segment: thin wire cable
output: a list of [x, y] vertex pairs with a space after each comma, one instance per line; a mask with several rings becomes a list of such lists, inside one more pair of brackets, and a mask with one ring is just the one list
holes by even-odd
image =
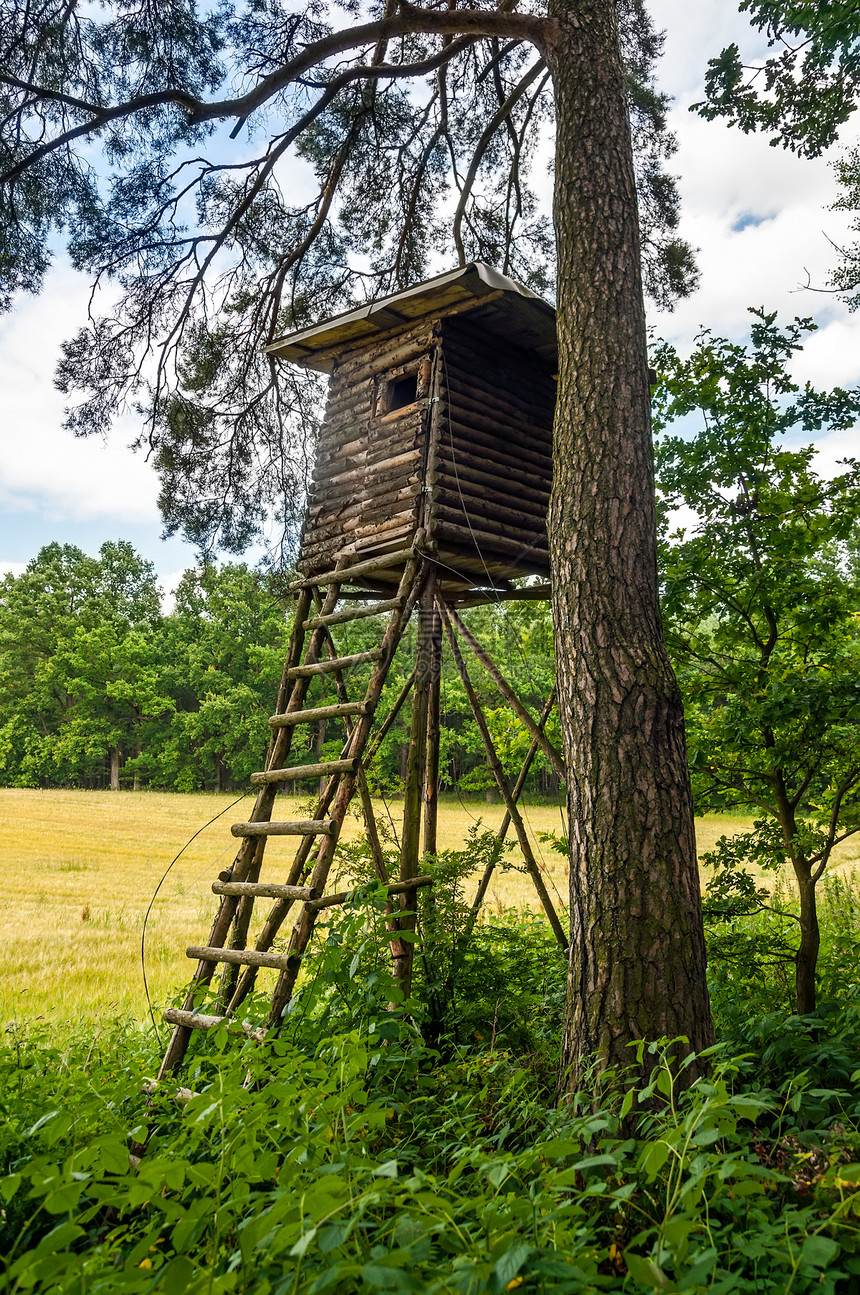
[[167, 877], [179, 859], [198, 836], [227, 812], [248, 797], [251, 793], [245, 792], [237, 799], [226, 806], [193, 834], [171, 861], [159, 881], [152, 895], [143, 920], [140, 949], [142, 977], [149, 1013], [160, 1049], [164, 1047], [153, 1009], [146, 972], [145, 957], [146, 936], [148, 921], [156, 899]]
[[[448, 436], [455, 479], [462, 509], [472, 540], [490, 584], [490, 592], [497, 594], [496, 586], [472, 526], [470, 514], [465, 502], [460, 480], [453, 435], [453, 425], [450, 408], [450, 401], [447, 405]], [[534, 676], [518, 635], [512, 633], [507, 610], [502, 600], [496, 595], [495, 602], [501, 616], [501, 621], [505, 631], [509, 634], [508, 646], [513, 645], [521, 658], [533, 691], [536, 691]], [[520, 559], [534, 548], [534, 544], [523, 547], [508, 568], [513, 569]], [[562, 823], [562, 830], [566, 831], [565, 815], [558, 789], [556, 787], [556, 797]], [[444, 351], [441, 356], [446, 385], [448, 387], [448, 372]], [[546, 860], [538, 843], [538, 852], [546, 870]]]

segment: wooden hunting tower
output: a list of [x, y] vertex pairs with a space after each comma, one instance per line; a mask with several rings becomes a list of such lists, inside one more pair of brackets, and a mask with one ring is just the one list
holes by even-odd
[[[330, 386], [299, 557], [293, 628], [263, 770], [250, 776], [258, 795], [248, 821], [231, 826], [242, 843], [233, 863], [211, 887], [221, 897], [208, 943], [186, 950], [198, 964], [184, 1006], [164, 1013], [175, 1029], [160, 1071], [165, 1076], [181, 1062], [193, 1030], [243, 1029], [235, 1017], [261, 969], [277, 970], [266, 1029], [278, 1029], [301, 973], [302, 960], [319, 912], [348, 898], [326, 892], [341, 829], [352, 799], [358, 794], [375, 875], [387, 892], [387, 924], [395, 977], [409, 990], [417, 890], [433, 883], [432, 871], [420, 876], [419, 863], [435, 856], [440, 727], [440, 675], [445, 634], [506, 809], [498, 840], [513, 826], [529, 873], [557, 940], [566, 948], [566, 935], [541, 876], [517, 802], [538, 749], [563, 779], [562, 758], [543, 733], [553, 697], [537, 719], [518, 697], [458, 613], [461, 607], [482, 602], [548, 597], [548, 585], [513, 586], [515, 577], [548, 575], [546, 520], [551, 483], [551, 451], [557, 353], [554, 310], [531, 292], [482, 264], [474, 264], [276, 341], [268, 350], [283, 359], [329, 373]], [[375, 752], [411, 692], [411, 718], [398, 869], [390, 876], [366, 776]], [[518, 779], [509, 785], [464, 660], [463, 646], [473, 653], [533, 739]], [[383, 685], [412, 612], [419, 612], [415, 666], [380, 720]], [[274, 820], [280, 786], [304, 779], [320, 786], [311, 818]], [[273, 836], [299, 839], [286, 876], [262, 877], [266, 841]], [[375, 646], [358, 652], [335, 642], [349, 622], [382, 617]], [[215, 1014], [203, 1014], [199, 1006], [218, 967], [223, 967]], [[300, 752], [319, 751], [338, 735], [340, 758], [294, 763]], [[498, 854], [480, 878], [472, 910], [475, 921]], [[255, 902], [271, 903], [263, 924], [251, 931]], [[283, 945], [279, 933], [294, 909], [298, 914]]]
[[423, 532], [421, 548], [437, 560], [446, 588], [465, 583], [495, 583], [526, 574], [548, 575], [546, 519], [551, 481], [552, 422], [556, 396], [557, 349], [554, 311], [545, 301], [486, 265], [476, 263], [281, 339], [267, 349], [277, 357], [330, 374], [329, 392], [298, 565], [303, 575], [312, 576], [347, 558], [356, 560], [404, 549], [418, 532]]

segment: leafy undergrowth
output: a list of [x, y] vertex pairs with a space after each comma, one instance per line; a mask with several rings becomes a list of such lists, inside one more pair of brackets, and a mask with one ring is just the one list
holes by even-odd
[[[0, 1060], [0, 1160], [5, 1266], [0, 1291], [99, 1295], [116, 1292], [214, 1293], [431, 1292], [747, 1292], [788, 1295], [860, 1290], [860, 1009], [848, 998], [810, 1023], [786, 1016], [734, 1017], [730, 1042], [715, 1049], [710, 1076], [681, 1094], [675, 1087], [665, 1045], [651, 1045], [652, 1076], [647, 1088], [620, 1075], [558, 1109], [552, 1089], [560, 959], [545, 932], [514, 917], [479, 932], [468, 954], [445, 973], [453, 1003], [464, 984], [468, 1002], [451, 1033], [425, 1029], [427, 1011], [420, 1001], [399, 1002], [385, 964], [377, 904], [346, 911], [323, 931], [314, 968], [278, 1038], [261, 1047], [221, 1031], [198, 1043], [180, 1079], [145, 1096], [140, 1085], [158, 1055], [157, 1040], [124, 1021], [106, 1024], [99, 1033], [55, 1039], [37, 1029], [9, 1030]], [[502, 971], [517, 984], [518, 1020], [500, 1016], [498, 978]], [[150, 1130], [148, 1150], [138, 1165], [128, 1153]]]

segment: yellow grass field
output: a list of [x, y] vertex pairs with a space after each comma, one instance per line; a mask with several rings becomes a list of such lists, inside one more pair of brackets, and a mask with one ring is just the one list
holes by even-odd
[[[210, 884], [236, 851], [229, 824], [243, 818], [250, 809], [251, 797], [230, 809], [231, 796], [0, 789], [0, 852], [4, 882], [0, 906], [0, 943], [4, 968], [0, 981], [0, 1020], [82, 1020], [113, 1012], [144, 1018], [146, 1006], [141, 967], [141, 937], [146, 910], [169, 863], [194, 833], [203, 828], [165, 878], [147, 921], [146, 968], [152, 1000], [160, 1006], [183, 984], [192, 967], [184, 953], [187, 944], [205, 942], [216, 901]], [[439, 849], [458, 848], [477, 819], [492, 829], [502, 820], [502, 805], [447, 802], [440, 807]], [[519, 872], [498, 874], [488, 895], [489, 907], [538, 905], [530, 884]], [[748, 819], [711, 816], [697, 823], [699, 851], [707, 850], [721, 834], [742, 830]], [[564, 861], [535, 840], [537, 854], [561, 900], [567, 895]], [[561, 827], [558, 808], [529, 806], [523, 811], [531, 834]], [[286, 866], [291, 840], [281, 838], [269, 842], [265, 878], [279, 881]], [[841, 853], [836, 867], [849, 869], [860, 860], [860, 845]], [[279, 816], [299, 818], [298, 801], [280, 801]], [[345, 833], [347, 840], [361, 834], [361, 823], [351, 818]], [[390, 807], [396, 825], [400, 808], [395, 801]], [[210, 826], [203, 826], [220, 811], [227, 811]]]

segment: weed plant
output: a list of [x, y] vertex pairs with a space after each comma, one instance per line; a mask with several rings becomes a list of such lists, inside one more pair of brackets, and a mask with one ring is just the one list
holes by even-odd
[[[849, 1295], [860, 1288], [860, 986], [845, 953], [857, 936], [856, 908], [836, 893], [824, 913], [826, 1004], [813, 1020], [791, 1017], [757, 966], [718, 959], [712, 987], [723, 1040], [713, 1052], [711, 1074], [681, 1092], [668, 1061], [671, 1042], [638, 1045], [654, 1065], [648, 1084], [624, 1074], [604, 1076], [564, 1107], [555, 1105], [553, 1083], [563, 966], [547, 932], [535, 918], [506, 913], [464, 940], [468, 905], [457, 889], [457, 859], [439, 861], [450, 873], [432, 908], [420, 914], [415, 996], [404, 1001], [388, 972], [384, 898], [370, 885], [319, 931], [301, 988], [278, 1036], [261, 1046], [222, 1030], [198, 1037], [181, 1078], [146, 1095], [140, 1085], [160, 1052], [155, 1037], [122, 1020], [58, 1039], [41, 1027], [9, 1028], [0, 1060], [0, 1157], [4, 1267], [0, 1291], [68, 1295], [163, 1292], [167, 1295], [316, 1295], [381, 1291], [474, 1295], [480, 1292], [688, 1292], [692, 1295]], [[737, 920], [739, 935], [774, 936], [765, 913]], [[128, 1153], [149, 1133], [149, 1147], [139, 1164]], [[247, 1016], [258, 1020], [267, 1005], [250, 1001]]]

